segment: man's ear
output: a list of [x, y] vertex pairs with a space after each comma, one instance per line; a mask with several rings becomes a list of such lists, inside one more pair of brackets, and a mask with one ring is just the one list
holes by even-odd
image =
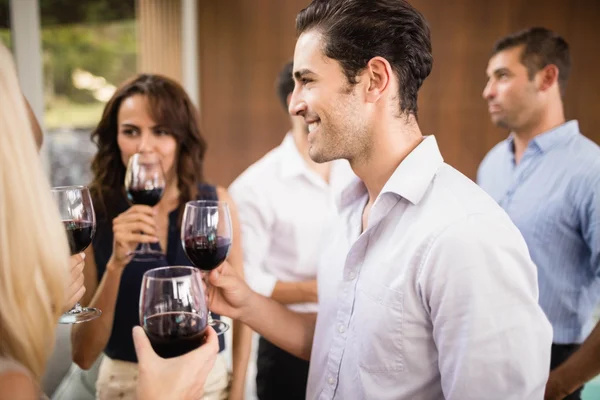
[[559, 70], [557, 66], [553, 64], [549, 64], [537, 73], [538, 86], [538, 90], [545, 91], [552, 87], [554, 84], [558, 84]]
[[362, 77], [361, 80], [366, 80], [367, 81], [365, 97], [367, 101], [374, 103], [383, 95], [388, 88], [390, 84], [393, 71], [391, 66], [385, 58], [377, 56], [373, 58], [368, 62]]

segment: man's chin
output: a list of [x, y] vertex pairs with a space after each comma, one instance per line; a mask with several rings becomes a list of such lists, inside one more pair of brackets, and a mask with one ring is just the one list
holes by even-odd
[[314, 162], [319, 163], [324, 163], [332, 160], [324, 154], [322, 153], [324, 152], [319, 151], [314, 144], [311, 144], [309, 148], [309, 153], [308, 151], [309, 156]]
[[493, 124], [497, 127], [503, 129], [510, 129], [509, 125], [506, 120], [499, 116], [492, 116], [491, 119]]

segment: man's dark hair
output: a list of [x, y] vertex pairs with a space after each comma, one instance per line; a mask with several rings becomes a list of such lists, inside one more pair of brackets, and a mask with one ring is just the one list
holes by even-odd
[[295, 84], [293, 78], [293, 63], [294, 62], [290, 61], [283, 67], [279, 74], [276, 82], [276, 86], [277, 94], [282, 105], [287, 114], [288, 111], [288, 96], [293, 92]]
[[541, 27], [533, 27], [509, 35], [498, 40], [495, 44], [492, 53], [494, 55], [504, 50], [510, 49], [520, 46], [524, 46], [520, 59], [522, 64], [527, 68], [529, 79], [532, 80], [536, 73], [549, 65], [556, 65], [559, 71], [558, 82], [561, 95], [564, 97], [571, 67], [570, 53], [568, 43], [558, 34], [548, 29]]
[[323, 35], [324, 43], [323, 51], [326, 56], [339, 62], [349, 83], [353, 85], [357, 83], [356, 77], [361, 73], [373, 57], [381, 56], [389, 62], [399, 81], [400, 113], [417, 115], [417, 96], [419, 88], [431, 71], [433, 62], [429, 28], [422, 14], [404, 0], [313, 0], [311, 4], [299, 13], [296, 20], [296, 27], [298, 35], [315, 28]]

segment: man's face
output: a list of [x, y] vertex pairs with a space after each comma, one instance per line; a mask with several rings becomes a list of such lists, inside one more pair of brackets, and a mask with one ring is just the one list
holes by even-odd
[[289, 112], [294, 116], [302, 116], [308, 126], [309, 156], [315, 161], [320, 163], [342, 158], [350, 160], [360, 156], [369, 142], [366, 126], [365, 107], [364, 100], [359, 97], [361, 81], [355, 86], [351, 86], [337, 61], [327, 58], [323, 53], [323, 38], [319, 32], [312, 30], [299, 35], [294, 56], [294, 71], [295, 87], [289, 106]]
[[493, 123], [497, 126], [511, 130], [517, 130], [528, 125], [532, 124], [540, 106], [539, 93], [535, 79], [529, 80], [527, 68], [521, 63], [520, 58], [524, 46], [519, 46], [498, 52], [489, 61], [487, 69], [488, 82], [483, 92], [483, 97], [488, 103], [488, 109]]

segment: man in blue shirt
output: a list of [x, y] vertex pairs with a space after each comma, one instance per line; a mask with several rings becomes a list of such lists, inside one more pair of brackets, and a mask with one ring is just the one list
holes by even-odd
[[533, 260], [538, 267], [539, 301], [553, 327], [553, 339], [550, 376], [546, 389], [545, 399], [580, 399], [582, 385], [600, 372], [600, 323], [589, 334], [593, 311], [600, 301], [600, 148], [580, 133], [577, 120], [565, 122], [563, 100], [570, 69], [569, 48], [567, 42], [557, 34], [544, 28], [532, 28], [504, 37], [496, 43], [487, 67], [488, 82], [483, 92], [493, 124], [510, 131], [509, 137], [494, 147], [486, 156], [479, 168], [477, 181], [505, 210], [523, 234]]

